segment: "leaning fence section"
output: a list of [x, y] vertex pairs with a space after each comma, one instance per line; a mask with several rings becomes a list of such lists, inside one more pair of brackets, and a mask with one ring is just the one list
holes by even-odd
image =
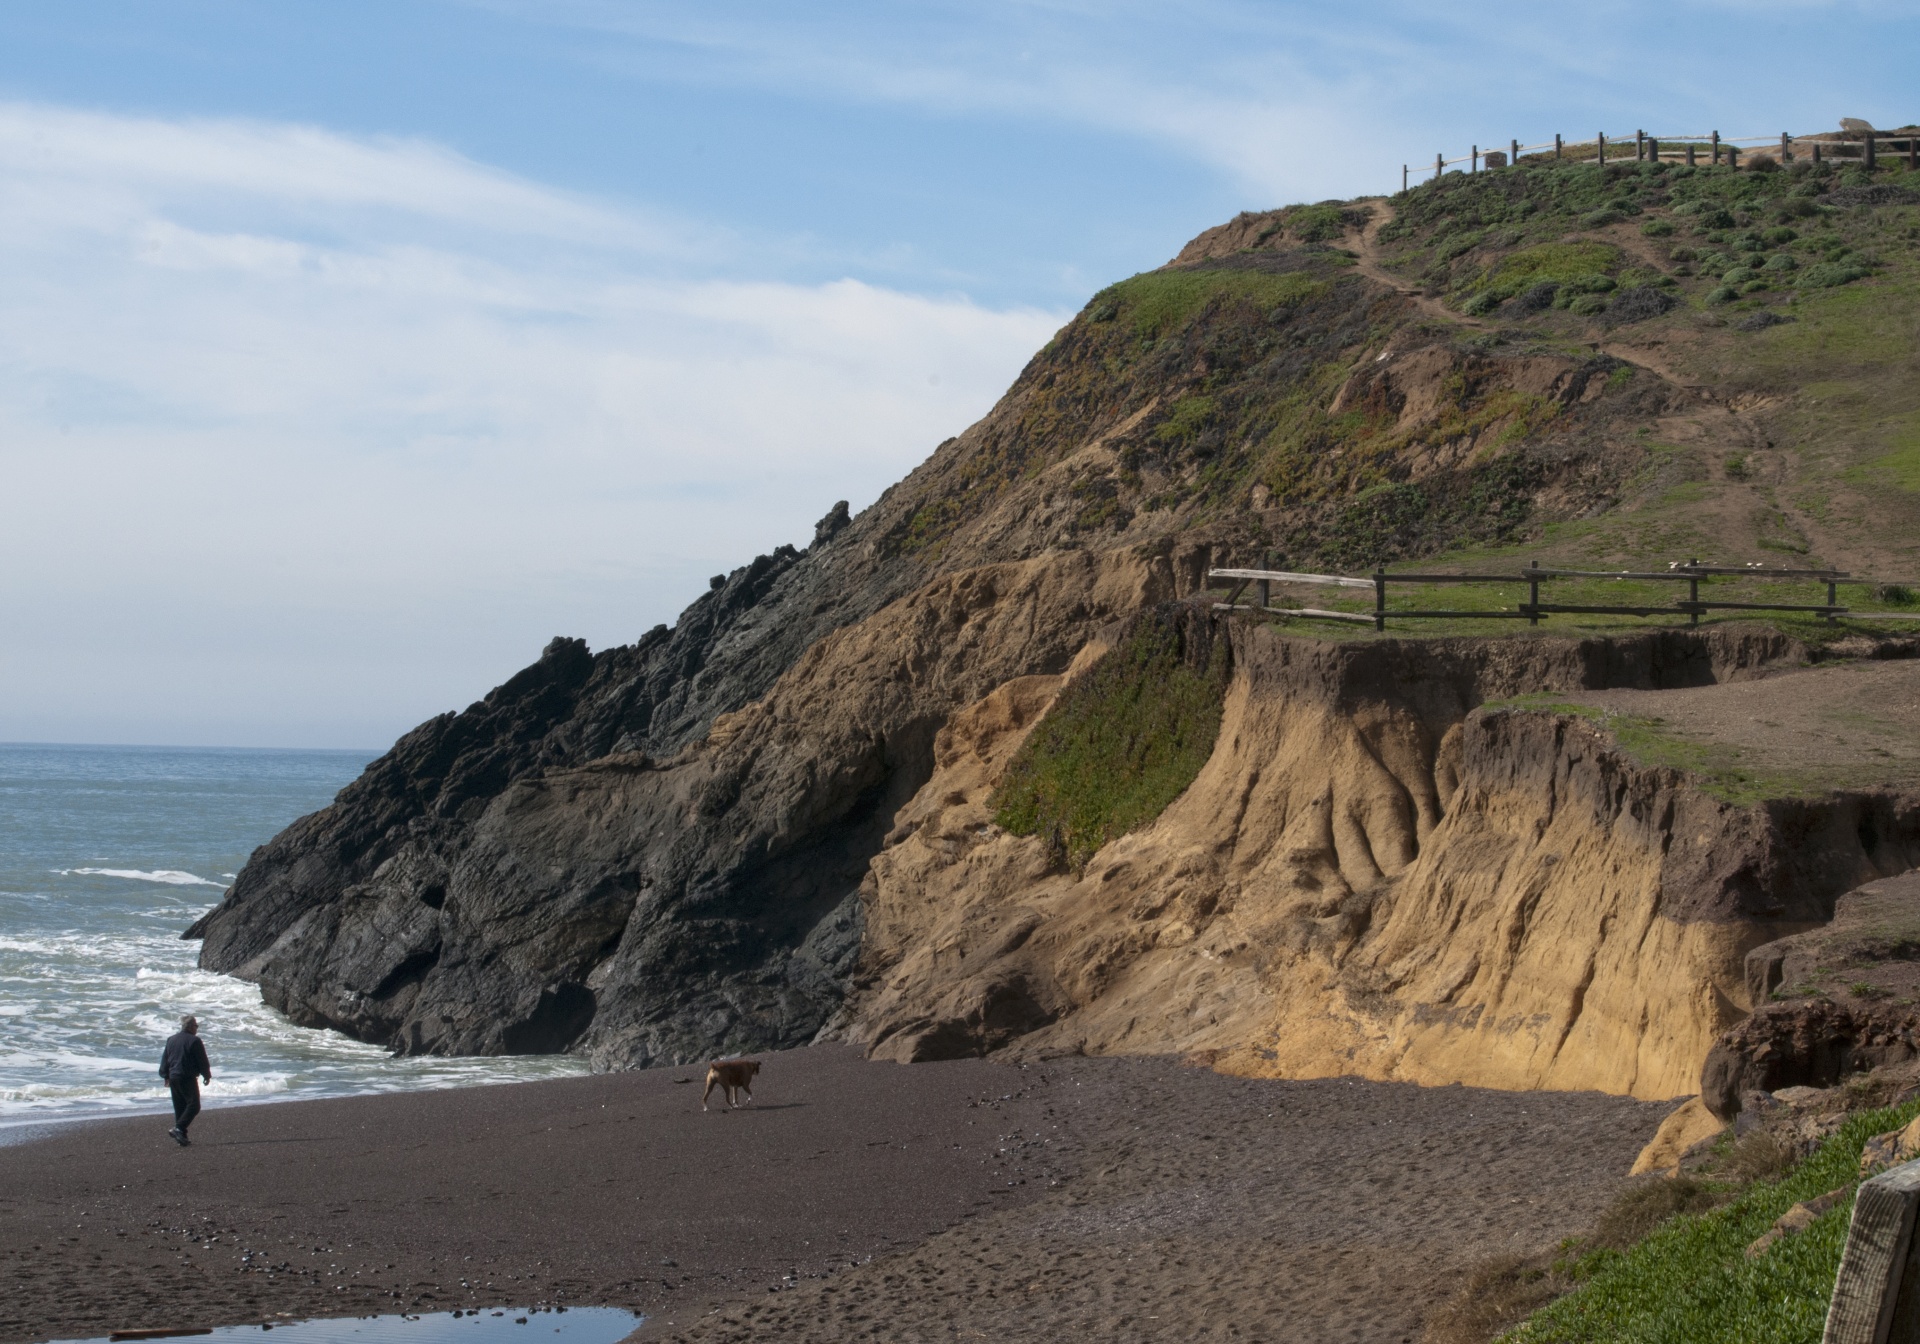
[[[1804, 159], [1811, 162], [1844, 161], [1875, 168], [1882, 153], [1904, 160], [1909, 171], [1920, 171], [1920, 136], [1910, 128], [1890, 133], [1865, 130], [1797, 136], [1789, 132], [1758, 136], [1724, 137], [1716, 130], [1701, 134], [1654, 135], [1642, 130], [1615, 137], [1601, 131], [1590, 141], [1573, 143], [1556, 133], [1550, 141], [1527, 144], [1510, 138], [1505, 149], [1473, 145], [1467, 154], [1450, 158], [1437, 152], [1430, 169], [1436, 179], [1454, 167], [1470, 173], [1518, 164], [1525, 155], [1575, 162], [1663, 162], [1738, 166], [1743, 156], [1763, 154], [1784, 165]], [[1428, 173], [1428, 167], [1403, 164], [1402, 191], [1410, 187], [1413, 172]]]
[[[1383, 567], [1364, 577], [1259, 569], [1217, 568], [1208, 570], [1208, 588], [1229, 587], [1226, 600], [1213, 603], [1216, 610], [1241, 611], [1369, 625], [1384, 632], [1388, 619], [1516, 619], [1537, 626], [1542, 619], [1556, 615], [1683, 616], [1696, 625], [1704, 613], [1716, 611], [1783, 612], [1832, 620], [1851, 611], [1838, 601], [1841, 584], [1860, 584], [1908, 592], [1903, 586], [1881, 584], [1836, 570], [1717, 566], [1690, 559], [1656, 571], [1592, 571], [1543, 566], [1537, 561], [1507, 573], [1448, 574], [1436, 573], [1388, 573]], [[1528, 600], [1508, 609], [1459, 609], [1424, 607], [1389, 608], [1388, 593], [1391, 585], [1512, 585], [1527, 584]], [[1558, 581], [1601, 581], [1686, 584], [1686, 595], [1667, 603], [1612, 604], [1543, 601], [1543, 587]], [[1716, 600], [1703, 586], [1755, 580], [1823, 585], [1825, 600], [1805, 603]], [[1372, 612], [1341, 611], [1322, 608], [1275, 606], [1272, 589], [1296, 585], [1370, 591], [1374, 599]], [[1920, 619], [1918, 610], [1909, 616], [1903, 613], [1869, 613], [1873, 616]], [[1240, 603], [1250, 587], [1253, 601], [1248, 606]]]

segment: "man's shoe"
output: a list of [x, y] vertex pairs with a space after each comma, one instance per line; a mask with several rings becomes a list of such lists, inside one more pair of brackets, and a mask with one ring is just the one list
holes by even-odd
[[172, 1137], [179, 1146], [189, 1146], [189, 1140], [186, 1132], [177, 1127], [169, 1129], [169, 1136]]

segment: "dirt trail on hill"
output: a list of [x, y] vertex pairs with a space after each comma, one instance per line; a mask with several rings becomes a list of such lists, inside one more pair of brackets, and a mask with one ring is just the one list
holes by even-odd
[[[1489, 329], [1490, 324], [1451, 309], [1385, 268], [1379, 233], [1396, 218], [1392, 206], [1383, 200], [1368, 202], [1374, 213], [1363, 229], [1348, 234], [1342, 242], [1356, 254], [1356, 267], [1362, 274], [1412, 302], [1423, 314], [1450, 324], [1477, 330]], [[1618, 340], [1604, 340], [1593, 343], [1593, 348], [1625, 362], [1648, 370], [1666, 381], [1693, 391], [1706, 391], [1699, 383], [1676, 369], [1655, 347], [1665, 345], [1665, 335], [1649, 343], [1635, 343]]]
[[1357, 269], [1366, 277], [1408, 299], [1424, 314], [1446, 323], [1479, 329], [1487, 324], [1452, 310], [1386, 269], [1383, 264], [1383, 254], [1377, 236], [1395, 217], [1395, 210], [1384, 200], [1368, 202], [1374, 213], [1363, 229], [1347, 235], [1342, 241], [1355, 252]]

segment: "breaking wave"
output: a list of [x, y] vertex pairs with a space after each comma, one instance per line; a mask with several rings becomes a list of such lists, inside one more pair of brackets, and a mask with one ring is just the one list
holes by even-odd
[[201, 885], [221, 888], [223, 883], [203, 878], [189, 872], [169, 869], [153, 870], [123, 869], [92, 867], [78, 867], [52, 870], [59, 875], [102, 876], [157, 883], [173, 886]]
[[197, 874], [236, 872], [252, 849], [290, 821], [323, 805], [364, 763], [366, 756], [313, 752], [246, 753], [0, 746], [0, 790], [7, 798], [9, 833], [0, 866], [0, 1145], [25, 1124], [45, 1119], [164, 1111], [168, 1101], [156, 1070], [162, 1044], [185, 1013], [197, 1016], [213, 1062], [209, 1105], [457, 1086], [582, 1073], [586, 1063], [567, 1057], [403, 1058], [339, 1034], [297, 1027], [262, 1001], [258, 986], [198, 968], [199, 945], [180, 938], [226, 885]]

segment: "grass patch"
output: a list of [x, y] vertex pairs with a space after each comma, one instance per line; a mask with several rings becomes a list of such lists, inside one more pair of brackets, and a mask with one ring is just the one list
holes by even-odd
[[1184, 604], [1168, 604], [1141, 617], [1113, 650], [1068, 686], [1016, 756], [993, 801], [996, 823], [1016, 835], [1046, 835], [1063, 862], [1078, 870], [1108, 841], [1151, 823], [1190, 784], [1211, 754], [1218, 734], [1230, 666], [1228, 642], [1212, 637], [1209, 615]]
[[1734, 806], [1747, 806], [1770, 799], [1823, 793], [1828, 786], [1817, 780], [1750, 768], [1743, 761], [1740, 748], [1727, 744], [1702, 742], [1677, 736], [1657, 717], [1624, 714], [1536, 693], [1488, 703], [1486, 708], [1494, 712], [1505, 710], [1546, 713], [1585, 718], [1609, 736], [1624, 754], [1643, 766], [1671, 769], [1686, 774], [1700, 791]]
[[1154, 431], [1154, 438], [1160, 443], [1181, 446], [1188, 444], [1204, 430], [1215, 415], [1216, 403], [1212, 397], [1199, 394], [1190, 394], [1180, 399], [1174, 404], [1166, 418]]
[[1819, 1340], [1853, 1204], [1849, 1197], [1799, 1235], [1783, 1238], [1758, 1259], [1747, 1260], [1744, 1249], [1792, 1205], [1854, 1183], [1861, 1149], [1869, 1137], [1902, 1126], [1920, 1112], [1920, 1102], [1856, 1114], [1812, 1156], [1782, 1179], [1758, 1181], [1726, 1206], [1699, 1214], [1678, 1214], [1629, 1250], [1597, 1249], [1579, 1257], [1566, 1269], [1580, 1286], [1502, 1338], [1518, 1344], [1810, 1344]]
[[1905, 491], [1920, 493], [1920, 416], [1909, 416], [1893, 436], [1891, 451], [1871, 459], [1846, 473], [1848, 479], [1864, 483], [1873, 477], [1877, 477]]
[[1610, 244], [1592, 241], [1576, 241], [1543, 244], [1511, 253], [1495, 267], [1494, 277], [1497, 281], [1522, 286], [1549, 280], [1562, 282], [1609, 274], [1619, 267], [1621, 259], [1620, 249]]
[[1298, 272], [1276, 273], [1244, 268], [1195, 268], [1142, 273], [1103, 290], [1092, 303], [1096, 311], [1111, 303], [1117, 316], [1127, 316], [1141, 339], [1153, 339], [1184, 327], [1212, 302], [1223, 300], [1245, 303], [1269, 310], [1290, 308], [1320, 293], [1325, 283]]

